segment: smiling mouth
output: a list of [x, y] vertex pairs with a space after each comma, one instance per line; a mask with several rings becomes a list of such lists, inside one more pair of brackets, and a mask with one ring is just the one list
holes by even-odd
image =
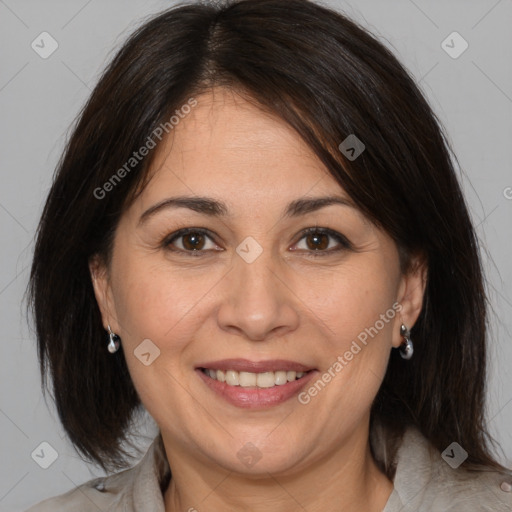
[[256, 373], [241, 371], [229, 370], [225, 371], [206, 368], [199, 368], [205, 375], [212, 379], [226, 384], [231, 387], [254, 388], [271, 388], [277, 386], [281, 386], [294, 381], [304, 378], [311, 371], [301, 372], [281, 370]]

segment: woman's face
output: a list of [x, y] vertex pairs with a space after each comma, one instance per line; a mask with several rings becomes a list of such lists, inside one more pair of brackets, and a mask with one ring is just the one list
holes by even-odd
[[[241, 473], [291, 473], [347, 449], [355, 441], [367, 442], [369, 410], [383, 378], [392, 346], [400, 345], [400, 319], [411, 328], [419, 313], [423, 288], [420, 273], [401, 276], [397, 248], [389, 236], [369, 223], [300, 137], [282, 121], [264, 113], [238, 95], [219, 89], [196, 98], [198, 104], [177, 125], [155, 159], [149, 184], [121, 219], [115, 237], [111, 266], [106, 273], [93, 267], [96, 294], [104, 320], [119, 335], [131, 377], [143, 403], [161, 429], [172, 466], [173, 454]], [[185, 198], [180, 204], [167, 202], [172, 198]], [[339, 200], [322, 202], [327, 197]]]

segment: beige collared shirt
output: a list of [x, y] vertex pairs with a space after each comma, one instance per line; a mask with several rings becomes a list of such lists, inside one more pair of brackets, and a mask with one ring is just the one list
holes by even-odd
[[[490, 471], [474, 473], [460, 468], [453, 469], [415, 428], [409, 428], [405, 433], [394, 460], [396, 467], [393, 490], [383, 512], [512, 512], [512, 473], [506, 474]], [[46, 500], [30, 508], [25, 512], [165, 512], [163, 492], [170, 477], [170, 471], [160, 433], [154, 440], [143, 458], [132, 468], [107, 477], [93, 479], [66, 493]], [[372, 446], [376, 443], [376, 434], [372, 434]], [[377, 458], [379, 454], [378, 446], [375, 451]]]

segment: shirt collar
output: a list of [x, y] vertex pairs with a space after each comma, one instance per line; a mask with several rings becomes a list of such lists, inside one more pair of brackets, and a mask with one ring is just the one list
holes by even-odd
[[124, 505], [126, 511], [142, 512], [165, 512], [165, 508], [163, 494], [169, 482], [171, 475], [170, 467], [166, 455], [162, 436], [160, 430], [158, 434], [154, 439], [143, 458], [134, 468], [136, 472], [133, 478], [131, 488], [127, 494], [128, 506]]
[[370, 440], [377, 461], [385, 461], [394, 468], [393, 484], [394, 488], [387, 502], [383, 512], [391, 512], [397, 510], [415, 510], [416, 503], [420, 502], [424, 491], [432, 480], [434, 473], [439, 473], [439, 466], [434, 463], [435, 459], [432, 447], [416, 426], [408, 426], [401, 437], [394, 439], [394, 435], [382, 426], [376, 424], [370, 435]]

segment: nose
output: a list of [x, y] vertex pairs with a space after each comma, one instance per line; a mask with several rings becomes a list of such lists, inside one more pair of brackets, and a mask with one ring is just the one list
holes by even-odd
[[293, 292], [293, 288], [287, 280], [286, 263], [274, 261], [269, 250], [264, 251], [255, 261], [249, 263], [235, 253], [232, 270], [227, 274], [223, 284], [222, 303], [218, 311], [218, 324], [224, 331], [236, 334], [253, 341], [264, 341], [275, 336], [281, 337], [294, 331], [299, 326], [299, 319], [298, 306], [300, 302], [298, 298]]

